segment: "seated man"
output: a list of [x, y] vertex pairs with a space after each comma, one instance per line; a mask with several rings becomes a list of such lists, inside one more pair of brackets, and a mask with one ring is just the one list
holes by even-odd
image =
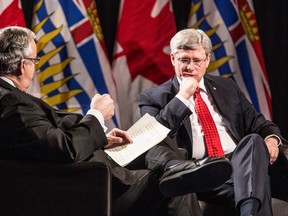
[[[98, 154], [102, 154], [106, 156], [101, 149], [110, 147], [115, 144], [131, 143], [132, 142], [126, 132], [115, 128], [105, 135], [103, 128], [105, 127], [104, 120], [111, 118], [114, 114], [114, 103], [109, 95], [95, 95], [91, 102], [91, 108], [85, 116], [77, 114], [58, 112], [43, 101], [30, 95], [25, 93], [33, 78], [35, 70], [35, 64], [39, 63], [35, 41], [35, 34], [29, 29], [18, 27], [8, 27], [0, 30], [0, 136], [1, 142], [0, 149], [0, 159], [23, 159], [48, 161], [58, 163], [67, 163], [94, 160], [93, 154], [97, 149]], [[117, 177], [112, 180], [117, 187], [113, 194], [114, 200], [118, 200], [121, 195], [126, 192], [130, 185], [138, 185], [138, 176], [146, 175], [140, 185], [145, 186], [144, 182], [148, 181], [148, 174], [141, 172], [131, 172], [123, 168], [121, 170], [113, 170], [113, 175]], [[119, 215], [126, 208], [123, 204], [123, 208], [118, 208]], [[134, 200], [127, 204], [127, 206], [132, 205]], [[149, 184], [154, 182], [146, 182]]]
[[[179, 148], [186, 150], [188, 159], [202, 159], [208, 157], [225, 156], [232, 162], [233, 172], [230, 179], [223, 185], [213, 188], [207, 188], [205, 192], [198, 193], [198, 198], [207, 201], [233, 207], [242, 216], [259, 215], [268, 216], [272, 215], [271, 204], [270, 186], [268, 172], [268, 166], [273, 164], [277, 159], [282, 139], [279, 129], [276, 125], [265, 119], [263, 115], [257, 112], [232, 79], [209, 75], [205, 73], [210, 61], [212, 46], [211, 39], [201, 30], [187, 29], [178, 32], [171, 40], [170, 44], [172, 64], [175, 70], [175, 76], [170, 80], [159, 86], [143, 91], [138, 97], [141, 115], [148, 113], [153, 116], [162, 124], [171, 129], [169, 136], [175, 139]], [[211, 177], [202, 181], [215, 181]], [[219, 172], [214, 175], [224, 175]]]
[[[32, 81], [35, 71], [35, 64], [39, 63], [35, 41], [35, 35], [30, 29], [19, 27], [8, 27], [0, 30], [0, 136], [1, 144], [0, 159], [18, 159], [41, 160], [59, 163], [70, 163], [84, 161], [100, 161], [108, 163], [112, 167], [113, 179], [112, 183], [113, 197], [113, 213], [119, 215], [149, 215], [157, 211], [153, 208], [159, 207], [157, 202], [162, 202], [163, 197], [159, 195], [159, 200], [153, 199], [158, 193], [158, 179], [151, 177], [147, 171], [139, 170], [131, 171], [125, 168], [120, 167], [106, 155], [103, 149], [127, 143], [131, 143], [132, 141], [126, 132], [116, 128], [105, 134], [103, 128], [105, 128], [104, 121], [111, 118], [114, 114], [114, 103], [108, 94], [101, 95], [97, 94], [93, 97], [90, 105], [90, 109], [85, 116], [79, 114], [59, 112], [40, 99], [25, 93]], [[187, 206], [187, 210], [184, 202], [178, 201], [177, 205], [174, 201], [174, 206], [178, 206], [179, 212], [173, 215], [200, 215], [200, 209], [196, 198], [191, 196], [191, 205]], [[151, 196], [151, 198], [144, 200], [144, 197]]]

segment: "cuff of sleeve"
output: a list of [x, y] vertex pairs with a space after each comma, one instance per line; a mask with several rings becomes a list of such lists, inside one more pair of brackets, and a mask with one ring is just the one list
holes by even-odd
[[176, 97], [188, 107], [189, 103], [189, 100], [186, 99], [180, 95], [177, 94]]
[[99, 111], [95, 109], [91, 109], [85, 114], [89, 115], [88, 114], [92, 115], [96, 117], [100, 123], [102, 127], [104, 132], [108, 131], [107, 130], [107, 126], [106, 128], [103, 116], [100, 111]]
[[265, 137], [264, 141], [271, 137], [273, 137], [277, 139], [278, 141], [277, 147], [278, 146], [282, 145], [282, 141], [280, 137], [274, 134], [272, 134], [270, 135], [266, 137]]

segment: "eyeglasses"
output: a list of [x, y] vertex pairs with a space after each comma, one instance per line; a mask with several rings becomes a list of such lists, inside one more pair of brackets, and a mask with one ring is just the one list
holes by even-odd
[[176, 59], [182, 64], [186, 66], [190, 65], [190, 63], [193, 63], [194, 66], [200, 67], [202, 64], [202, 63], [206, 61], [208, 56], [206, 54], [206, 58], [202, 60], [201, 59], [197, 59], [181, 58]]
[[23, 59], [32, 61], [35, 65], [39, 64], [40, 60], [40, 57], [37, 56], [36, 58], [23, 58]]

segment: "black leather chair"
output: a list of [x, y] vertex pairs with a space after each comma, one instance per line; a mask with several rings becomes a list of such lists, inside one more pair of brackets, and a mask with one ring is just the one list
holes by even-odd
[[0, 216], [77, 216], [81, 215], [90, 216], [111, 216], [111, 171], [109, 166], [103, 163], [93, 162], [85, 163], [85, 162], [69, 164], [57, 164], [35, 161], [24, 161], [0, 160]]
[[[90, 216], [111, 216], [112, 203], [111, 196], [112, 189], [111, 185], [112, 177], [110, 166], [99, 162], [87, 162], [68, 164], [58, 164], [36, 161], [30, 161], [0, 160], [0, 216], [7, 216], [77, 216], [81, 215]], [[272, 187], [274, 197], [272, 199], [272, 205], [274, 216], [288, 216], [288, 201], [283, 201], [283, 197], [287, 197], [288, 177], [288, 173], [284, 173], [282, 166], [275, 166], [275, 169], [271, 170], [272, 174], [276, 176], [272, 183]], [[200, 201], [200, 205], [203, 211], [204, 216], [232, 216], [233, 214], [223, 207]], [[288, 159], [288, 146], [284, 146], [280, 149], [284, 154], [278, 159], [286, 161], [285, 155]], [[281, 187], [273, 188], [276, 185], [280, 183], [285, 183], [286, 189], [281, 191]], [[140, 201], [145, 202], [146, 197]]]

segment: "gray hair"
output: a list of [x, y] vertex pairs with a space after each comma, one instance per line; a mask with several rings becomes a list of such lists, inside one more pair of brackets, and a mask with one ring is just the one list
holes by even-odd
[[33, 51], [31, 45], [31, 40], [34, 40], [36, 36], [34, 32], [27, 28], [15, 26], [11, 26], [0, 29], [0, 76], [11, 74], [14, 70], [15, 72], [19, 66], [21, 59], [29, 57]]
[[199, 47], [203, 47], [204, 50], [206, 55], [212, 52], [212, 44], [210, 39], [205, 33], [205, 32], [199, 29], [185, 29], [176, 33], [173, 37], [170, 42], [170, 47], [172, 55], [173, 54], [177, 53], [178, 50], [195, 50], [199, 48]]

